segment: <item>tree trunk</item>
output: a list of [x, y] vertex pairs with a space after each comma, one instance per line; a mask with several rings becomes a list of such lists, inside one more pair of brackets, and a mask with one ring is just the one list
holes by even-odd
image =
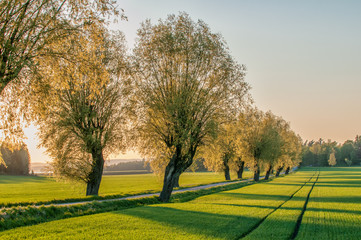
[[278, 167], [277, 171], [275, 176], [278, 177], [279, 176], [281, 171], [283, 170], [283, 165], [282, 167]]
[[179, 181], [180, 175], [176, 177], [175, 178], [174, 187], [177, 188], [179, 188], [180, 184], [179, 186]]
[[290, 168], [291, 167], [287, 167], [286, 172], [285, 170], [285, 175], [289, 174]]
[[98, 195], [98, 193], [102, 177], [104, 162], [103, 154], [101, 149], [96, 150], [92, 151], [92, 169], [89, 175], [88, 176], [87, 188], [86, 193], [87, 196], [92, 195]]
[[245, 162], [243, 161], [239, 161], [238, 168], [239, 166], [237, 173], [237, 175], [238, 179], [242, 179], [243, 172], [244, 170], [244, 166]]
[[255, 167], [254, 174], [254, 181], [259, 181], [260, 174], [260, 170], [258, 164], [259, 163], [255, 163], [254, 169]]
[[223, 159], [223, 167], [225, 178], [225, 180], [230, 180], [230, 171], [228, 163], [229, 159], [228, 156], [224, 156]]
[[176, 150], [166, 167], [164, 176], [163, 187], [159, 197], [159, 200], [163, 202], [169, 202], [174, 186], [177, 180], [179, 180], [180, 175], [193, 163], [193, 158], [195, 154], [197, 147], [195, 146], [190, 152], [188, 156], [182, 156], [181, 153], [181, 147], [176, 147]]
[[226, 165], [228, 166], [224, 168], [225, 181], [226, 180], [231, 180], [230, 177], [230, 171], [228, 165]]
[[175, 156], [173, 156], [171, 160], [167, 166], [165, 172], [163, 184], [163, 188], [161, 194], [160, 192], [160, 197], [159, 197], [162, 202], [168, 202], [170, 198], [171, 194], [173, 190], [176, 179], [179, 177], [180, 173], [177, 173], [176, 171], [174, 161], [175, 163]]
[[267, 171], [266, 170], [265, 180], [268, 180], [271, 172], [272, 170], [272, 165], [270, 165]]

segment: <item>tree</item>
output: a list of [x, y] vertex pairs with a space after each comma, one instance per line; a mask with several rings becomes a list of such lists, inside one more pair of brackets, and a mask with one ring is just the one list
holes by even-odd
[[235, 156], [235, 152], [236, 148], [235, 143], [235, 124], [224, 124], [220, 129], [219, 133], [217, 134], [217, 138], [203, 151], [203, 155], [205, 158], [205, 162], [207, 169], [212, 170], [210, 171], [224, 172], [225, 180], [230, 180], [230, 164]]
[[245, 112], [240, 116], [239, 120], [239, 124], [243, 130], [242, 137], [243, 145], [241, 153], [243, 154], [243, 159], [247, 159], [246, 165], [252, 170], [254, 171], [254, 180], [259, 182], [260, 166], [261, 157], [263, 150], [263, 142], [262, 144], [263, 139], [262, 134], [263, 134], [264, 118], [264, 113], [259, 110], [255, 108], [247, 108]]
[[0, 173], [8, 174], [21, 175], [29, 175], [30, 157], [29, 152], [26, 145], [24, 143], [20, 144], [14, 149], [13, 150], [13, 146], [10, 146], [4, 142], [1, 145], [1, 151], [0, 153], [2, 156], [6, 166], [0, 166]]
[[244, 81], [244, 67], [235, 63], [228, 51], [225, 43], [219, 34], [213, 34], [203, 21], [193, 22], [187, 14], [182, 13], [177, 16], [171, 15], [164, 21], [160, 20], [155, 26], [149, 20], [143, 23], [138, 32], [138, 39], [134, 51], [134, 59], [136, 72], [134, 75], [137, 86], [137, 96], [139, 107], [137, 126], [138, 130], [138, 150], [149, 158], [153, 158], [161, 153], [167, 158], [162, 191], [160, 195], [161, 202], [168, 202], [176, 180], [191, 164], [199, 148], [207, 144], [217, 131], [219, 125], [226, 116], [233, 113], [235, 106], [240, 106], [249, 87]]
[[332, 166], [336, 165], [336, 163], [335, 152], [332, 152], [329, 157], [328, 162], [329, 165]]
[[32, 71], [37, 66], [36, 59], [45, 55], [59, 56], [57, 50], [51, 47], [52, 43], [58, 39], [66, 37], [83, 28], [85, 25], [90, 23], [103, 24], [104, 16], [118, 13], [115, 7], [115, 2], [108, 0], [87, 0], [83, 1], [77, 0], [72, 1], [68, 0], [1, 0], [0, 6], [0, 93], [2, 93], [5, 87], [11, 82], [20, 77], [27, 74], [27, 71]]
[[126, 77], [126, 66], [124, 42], [124, 36], [120, 34], [111, 37], [105, 30], [102, 36], [97, 36], [93, 39], [88, 35], [85, 39], [81, 36], [74, 36], [68, 46], [68, 40], [63, 44], [64, 48], [69, 48], [81, 57], [88, 58], [88, 64], [76, 62], [72, 65], [68, 62], [56, 61], [44, 63], [39, 68], [41, 78], [33, 83], [32, 89], [37, 90], [37, 94], [32, 94], [34, 108], [40, 132], [41, 145], [46, 148], [50, 156], [54, 158], [52, 165], [55, 174], [64, 177], [83, 181], [87, 183], [86, 195], [97, 195], [101, 181], [104, 163], [104, 155], [118, 151], [124, 150], [125, 144], [124, 138], [130, 107], [128, 99], [130, 91], [129, 83]]
[[[42, 62], [51, 61], [62, 61], [71, 64], [84, 60], [73, 52], [64, 52], [62, 44], [66, 44], [65, 40], [74, 35], [89, 34], [90, 29], [95, 30], [101, 29], [107, 25], [109, 17], [120, 15], [120, 19], [125, 19], [122, 9], [119, 14], [114, 0], [0, 0], [0, 113], [2, 117], [0, 123], [0, 139], [14, 146], [18, 145], [24, 137], [23, 128], [28, 123], [34, 120], [35, 116], [30, 113], [31, 106], [27, 99], [37, 92], [30, 89], [31, 82], [37, 79], [38, 69]], [[92, 34], [101, 35], [98, 31]]]
[[265, 117], [265, 123], [263, 136], [264, 140], [263, 159], [263, 164], [266, 165], [266, 169], [265, 180], [268, 180], [271, 172], [275, 164], [282, 154], [282, 149], [284, 144], [284, 140], [281, 135], [281, 131], [283, 130], [285, 131], [289, 126], [282, 118], [274, 116], [271, 112], [267, 112]]

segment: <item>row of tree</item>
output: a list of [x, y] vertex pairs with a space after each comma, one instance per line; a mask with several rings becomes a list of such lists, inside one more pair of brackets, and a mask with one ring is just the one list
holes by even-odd
[[145, 21], [138, 30], [138, 37], [132, 53], [128, 54], [122, 33], [108, 31], [103, 17], [116, 13], [113, 1], [53, 1], [49, 0], [37, 1], [28, 0], [18, 1], [1, 1], [1, 32], [6, 42], [2, 42], [0, 76], [2, 85], [1, 91], [6, 120], [2, 127], [10, 134], [17, 133], [19, 119], [31, 120], [39, 127], [41, 144], [53, 159], [52, 168], [58, 176], [81, 180], [87, 183], [86, 195], [97, 195], [101, 181], [105, 156], [134, 147], [150, 161], [162, 163], [164, 176], [163, 188], [159, 198], [163, 201], [168, 201], [180, 175], [192, 165], [194, 159], [213, 152], [212, 156], [204, 157], [208, 166], [219, 166], [219, 160], [225, 162], [251, 167], [255, 172], [255, 180], [259, 179], [260, 168], [278, 169], [291, 167], [297, 163], [299, 138], [289, 129], [288, 123], [270, 113], [263, 113], [250, 107], [249, 86], [244, 80], [245, 68], [233, 59], [221, 35], [213, 33], [203, 21], [193, 22], [187, 14], [171, 15], [155, 24]]
[[361, 162], [361, 136], [356, 136], [354, 140], [348, 140], [341, 144], [331, 140], [325, 141], [322, 138], [317, 141], [306, 141], [303, 145], [302, 163], [300, 164], [303, 166], [348, 166], [355, 165], [360, 166]]
[[288, 173], [290, 169], [298, 165], [300, 160], [302, 149], [301, 139], [290, 128], [289, 124], [280, 117], [276, 116], [270, 112], [264, 113], [256, 109], [247, 109], [240, 114], [237, 120], [229, 124], [224, 124], [215, 141], [209, 147], [205, 148], [206, 162], [208, 169], [215, 171], [223, 171], [225, 175], [225, 180], [230, 180], [230, 169], [236, 171], [238, 178], [242, 178], [245, 166], [254, 172], [254, 180], [258, 182], [261, 169], [266, 172], [265, 179], [269, 178], [271, 172], [275, 169], [277, 177], [283, 169]]

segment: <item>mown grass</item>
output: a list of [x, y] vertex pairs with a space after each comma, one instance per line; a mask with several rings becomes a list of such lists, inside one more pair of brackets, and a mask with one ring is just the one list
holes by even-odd
[[298, 235], [296, 239], [323, 239], [327, 240], [334, 239], [340, 240], [361, 239], [361, 232], [360, 228], [361, 222], [361, 167], [353, 167], [351, 168], [331, 168], [323, 169], [320, 176], [319, 180], [311, 194], [307, 208]]
[[51, 239], [237, 239], [283, 203], [309, 179], [313, 172], [305, 171], [276, 179], [269, 182], [264, 182], [233, 190], [221, 192], [197, 198], [188, 202], [164, 204], [159, 204], [98, 214], [55, 221], [28, 227], [22, 227], [0, 233], [0, 239]]
[[[118, 197], [145, 193], [160, 192], [162, 185], [161, 179], [152, 174], [138, 174], [136, 175], [105, 175], [102, 180], [99, 193], [101, 197], [97, 198], [85, 197], [85, 185], [80, 183], [68, 182], [57, 182], [54, 178], [35, 176], [0, 176], [0, 206], [11, 206], [20, 203], [24, 203], [21, 205], [26, 205], [32, 203], [63, 202], [68, 200], [75, 201], [95, 199]], [[180, 182], [180, 187], [187, 187], [211, 183], [224, 181], [223, 175], [219, 173], [214, 173], [208, 172], [206, 173], [185, 173], [181, 175]], [[245, 172], [245, 178], [251, 177], [251, 172]]]

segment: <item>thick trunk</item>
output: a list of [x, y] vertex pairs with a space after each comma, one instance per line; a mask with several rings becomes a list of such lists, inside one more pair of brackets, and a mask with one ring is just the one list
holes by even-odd
[[197, 147], [194, 147], [193, 149], [188, 156], [182, 156], [181, 153], [181, 147], [177, 147], [175, 152], [171, 159], [170, 160], [165, 170], [163, 185], [163, 187], [159, 197], [160, 201], [165, 202], [169, 202], [171, 195], [172, 192], [175, 185], [176, 181], [179, 181], [179, 178], [182, 172], [183, 173], [193, 162], [193, 158], [195, 154]]
[[180, 175], [176, 177], [175, 178], [174, 187], [177, 188], [179, 188], [180, 184], [179, 186], [179, 181]]
[[230, 171], [228, 163], [229, 159], [228, 156], [224, 156], [223, 159], [223, 167], [225, 178], [225, 180], [230, 180]]
[[259, 181], [260, 174], [260, 170], [258, 164], [259, 163], [255, 163], [254, 170], [254, 181]]
[[281, 171], [283, 170], [283, 165], [282, 167], [278, 167], [277, 170], [276, 175], [274, 176], [278, 177], [279, 176]]
[[290, 168], [291, 167], [287, 167], [286, 172], [285, 170], [285, 175], [289, 174]]
[[86, 195], [98, 195], [98, 193], [102, 177], [104, 162], [104, 160], [103, 155], [101, 150], [94, 150], [92, 153], [92, 161], [93, 163], [91, 172], [88, 176]]
[[265, 180], [268, 180], [271, 172], [272, 170], [272, 166], [271, 164], [266, 172], [265, 176]]
[[228, 165], [226, 165], [228, 166], [224, 168], [225, 181], [226, 180], [230, 180], [230, 171]]
[[237, 175], [238, 179], [242, 179], [243, 172], [244, 170], [244, 166], [245, 162], [243, 161], [239, 161], [238, 169], [237, 171]]
[[169, 202], [176, 180], [176, 179], [180, 177], [178, 176], [182, 173], [177, 171], [176, 170], [173, 163], [171, 163], [167, 165], [164, 178], [163, 184], [163, 188], [159, 198], [161, 202]]

